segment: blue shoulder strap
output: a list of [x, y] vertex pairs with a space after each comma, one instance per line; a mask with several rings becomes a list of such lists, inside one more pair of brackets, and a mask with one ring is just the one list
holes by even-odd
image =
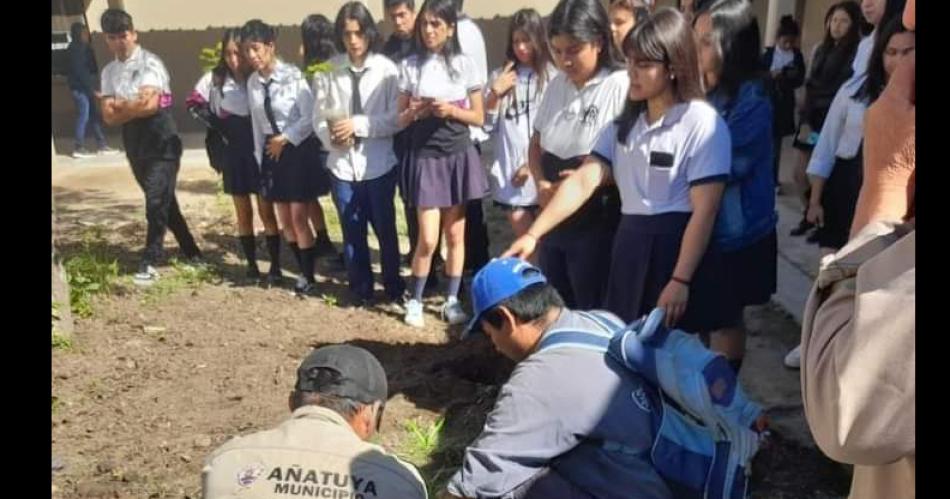
[[554, 348], [569, 347], [585, 349], [603, 352], [607, 352], [611, 340], [622, 325], [615, 324], [595, 312], [575, 312], [599, 326], [604, 332], [575, 329], [556, 329], [548, 331], [542, 338], [539, 344], [538, 351]]

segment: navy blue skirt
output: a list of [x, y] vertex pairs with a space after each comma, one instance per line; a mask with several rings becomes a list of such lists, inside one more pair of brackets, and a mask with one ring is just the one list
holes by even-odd
[[768, 234], [752, 244], [738, 250], [723, 254], [725, 273], [730, 283], [731, 292], [726, 294], [735, 300], [735, 308], [733, 314], [738, 322], [741, 318], [744, 307], [750, 305], [761, 305], [769, 302], [777, 287], [777, 234], [774, 229]]
[[227, 194], [241, 196], [259, 193], [261, 187], [260, 170], [254, 155], [253, 133], [250, 118], [236, 115], [232, 115], [220, 120], [222, 130], [228, 142], [225, 151], [224, 164], [222, 170], [224, 192]]
[[863, 156], [859, 153], [855, 158], [849, 159], [837, 158], [830, 176], [827, 180], [822, 194], [821, 203], [824, 210], [824, 225], [816, 230], [816, 235], [820, 247], [827, 248], [840, 249], [848, 242], [851, 226], [856, 209], [856, 204], [863, 180]]
[[[606, 308], [624, 320], [630, 322], [647, 314], [654, 309], [663, 290], [670, 281], [678, 259], [683, 236], [691, 214], [675, 212], [655, 215], [623, 215], [615, 234], [606, 297]], [[686, 312], [676, 327], [690, 333], [706, 332], [729, 326], [730, 304], [723, 296], [722, 259], [721, 253], [709, 246], [691, 280]]]
[[322, 164], [319, 143], [316, 138], [311, 136], [298, 146], [288, 143], [284, 148], [279, 160], [275, 161], [264, 152], [261, 167], [262, 187], [261, 194], [268, 201], [285, 203], [290, 202], [310, 202], [329, 192], [329, 175], [325, 168], [326, 154], [322, 154]]
[[475, 145], [471, 145], [461, 151], [440, 157], [424, 157], [409, 153], [402, 171], [401, 188], [410, 206], [426, 208], [445, 208], [465, 204], [469, 201], [480, 199], [488, 195], [490, 188], [486, 172], [482, 165]]

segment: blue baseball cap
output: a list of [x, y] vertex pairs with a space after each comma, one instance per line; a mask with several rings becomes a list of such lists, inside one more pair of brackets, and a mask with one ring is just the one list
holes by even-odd
[[514, 257], [494, 258], [480, 270], [474, 277], [471, 288], [472, 304], [474, 316], [462, 334], [463, 339], [478, 330], [483, 314], [504, 300], [515, 295], [524, 289], [534, 284], [547, 282], [546, 278], [538, 268], [524, 260]]

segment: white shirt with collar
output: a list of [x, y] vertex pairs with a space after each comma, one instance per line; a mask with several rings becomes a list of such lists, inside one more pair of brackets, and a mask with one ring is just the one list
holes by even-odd
[[144, 49], [140, 46], [136, 46], [128, 58], [124, 62], [116, 58], [103, 68], [101, 76], [101, 91], [104, 97], [114, 97], [127, 100], [137, 99], [142, 88], [151, 87], [158, 89], [160, 94], [159, 104], [162, 109], [172, 106], [172, 98], [169, 74], [160, 58], [156, 55]]
[[819, 139], [815, 146], [806, 172], [824, 178], [829, 178], [837, 158], [852, 159], [857, 155], [863, 140], [863, 118], [868, 106], [851, 98], [860, 88], [866, 80], [866, 73], [877, 30], [870, 35], [863, 38], [859, 44], [852, 65], [853, 74], [837, 91], [830, 107], [825, 121], [819, 133]]
[[270, 87], [271, 105], [276, 123], [280, 132], [287, 137], [291, 144], [298, 146], [313, 134], [312, 117], [313, 98], [310, 87], [305, 80], [301, 71], [295, 66], [278, 60], [270, 77], [266, 79], [257, 71], [249, 76], [247, 86], [249, 107], [254, 135], [255, 153], [258, 164], [262, 162], [266, 136], [274, 133], [264, 110], [264, 83], [269, 80], [274, 80]]
[[482, 90], [485, 84], [485, 77], [478, 74], [477, 68], [472, 59], [460, 53], [449, 60], [452, 71], [450, 72], [443, 56], [428, 53], [423, 56], [421, 61], [419, 55], [412, 55], [403, 60], [399, 68], [399, 90], [414, 97], [431, 98], [470, 107], [469, 98], [471, 93]]
[[695, 100], [670, 107], [662, 118], [651, 124], [647, 123], [646, 112], [642, 113], [624, 142], [620, 144], [617, 139], [617, 125], [613, 123], [604, 129], [592, 154], [609, 167], [620, 192], [623, 215], [653, 215], [672, 212], [693, 212], [688, 192], [691, 186], [703, 183], [727, 180], [731, 167], [731, 140], [727, 124], [714, 108], [704, 101]]
[[868, 106], [864, 101], [853, 99], [851, 93], [843, 92], [839, 90], [831, 104], [807, 168], [806, 173], [827, 179], [830, 177], [837, 159], [852, 159], [857, 156], [862, 146], [864, 135], [864, 119]]
[[629, 87], [629, 78], [626, 71], [602, 69], [580, 89], [561, 71], [549, 84], [535, 119], [534, 128], [540, 135], [541, 149], [563, 159], [569, 159], [577, 156], [589, 154], [595, 144], [602, 130], [620, 114], [626, 101]]
[[876, 36], [877, 29], [869, 35], [863, 38], [859, 43], [852, 64], [852, 74], [839, 89], [839, 93], [843, 90], [850, 95], [859, 89], [865, 80], [871, 54]]
[[[329, 61], [336, 68], [332, 73], [316, 74], [313, 84], [314, 91], [313, 122], [315, 133], [329, 152], [327, 167], [336, 178], [343, 181], [363, 181], [377, 178], [389, 172], [398, 162], [392, 146], [392, 138], [400, 129], [397, 123], [398, 110], [397, 101], [399, 95], [397, 66], [381, 54], [370, 53], [367, 57], [362, 68], [353, 68], [347, 54], [338, 55]], [[355, 135], [361, 139], [359, 144], [344, 149], [332, 143], [324, 107], [328, 102], [350, 111], [352, 104], [352, 83], [351, 68], [358, 73], [363, 72], [358, 85], [364, 114], [352, 116]]]
[[214, 85], [212, 72], [208, 72], [199, 80], [194, 89], [209, 105], [213, 113], [221, 118], [231, 115], [235, 115], [245, 117], [249, 115], [249, 109], [247, 96], [246, 85], [238, 82], [229, 74], [226, 78], [224, 83], [220, 89]]
[[[457, 23], [459, 41], [462, 53], [468, 56], [475, 64], [479, 77], [483, 79], [488, 76], [488, 67], [485, 42], [484, 37], [480, 29], [474, 21], [469, 16], [460, 16]], [[487, 141], [489, 138], [488, 134], [480, 127], [470, 127], [472, 140], [479, 143]]]

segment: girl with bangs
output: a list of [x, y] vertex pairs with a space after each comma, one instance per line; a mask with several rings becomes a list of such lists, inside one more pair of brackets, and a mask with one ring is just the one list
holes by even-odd
[[491, 135], [496, 157], [490, 169], [490, 178], [495, 206], [505, 211], [516, 237], [522, 235], [530, 225], [537, 208], [537, 192], [527, 164], [528, 150], [533, 125], [547, 85], [554, 78], [556, 71], [552, 64], [543, 21], [539, 13], [533, 9], [522, 9], [513, 15], [509, 31], [506, 64], [492, 73], [489, 79], [491, 83], [485, 97], [486, 116], [485, 131]]
[[715, 291], [712, 273], [717, 255], [707, 249], [731, 162], [731, 144], [727, 126], [717, 112], [704, 99], [692, 29], [681, 12], [665, 7], [636, 27], [626, 39], [623, 48], [628, 59], [629, 91], [622, 115], [602, 132], [592, 153], [563, 183], [526, 234], [514, 242], [506, 255], [528, 256], [536, 250], [537, 239], [571, 215], [602, 185], [615, 184], [619, 189], [623, 215], [614, 241], [605, 307], [628, 322], [658, 307], [665, 309], [667, 326], [678, 326], [689, 332], [711, 331], [720, 325], [717, 311], [708, 306]]

